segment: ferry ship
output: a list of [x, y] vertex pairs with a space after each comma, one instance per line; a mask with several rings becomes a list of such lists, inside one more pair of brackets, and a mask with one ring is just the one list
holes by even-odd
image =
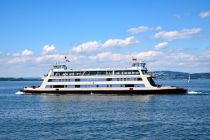
[[186, 93], [188, 89], [169, 86], [162, 86], [155, 83], [153, 79], [154, 75], [148, 71], [146, 67], [146, 63], [142, 60], [137, 62], [137, 59], [133, 59], [132, 66], [129, 68], [119, 68], [113, 69], [109, 68], [105, 69], [82, 69], [78, 70], [68, 69], [66, 65], [62, 64], [58, 64], [54, 65], [47, 75], [44, 75], [42, 84], [39, 86], [25, 87], [20, 91], [26, 94], [40, 94], [44, 93], [57, 94], [122, 94], [129, 94], [133, 95], [137, 94], [141, 95], [142, 94], [179, 94]]

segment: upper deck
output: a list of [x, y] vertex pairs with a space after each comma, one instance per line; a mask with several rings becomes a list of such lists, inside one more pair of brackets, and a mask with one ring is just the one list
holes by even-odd
[[51, 76], [102, 76], [119, 75], [139, 75], [144, 74], [142, 75], [147, 75], [149, 74], [146, 67], [145, 68], [146, 63], [144, 61], [138, 62], [136, 61], [132, 63], [132, 67], [126, 68], [106, 68], [88, 69], [68, 69], [66, 65], [57, 64], [53, 66], [53, 69], [51, 71]]

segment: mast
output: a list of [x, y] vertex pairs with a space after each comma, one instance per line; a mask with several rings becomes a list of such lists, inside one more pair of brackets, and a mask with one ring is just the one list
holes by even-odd
[[189, 72], [188, 83], [189, 83], [191, 79], [190, 74]]

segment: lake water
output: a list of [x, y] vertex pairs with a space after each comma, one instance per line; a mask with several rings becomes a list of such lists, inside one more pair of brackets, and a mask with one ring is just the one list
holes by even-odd
[[156, 139], [164, 140], [177, 139], [210, 139], [210, 80], [193, 80], [189, 83], [185, 80], [170, 80], [166, 81], [157, 81], [164, 85], [171, 85], [189, 88], [189, 94], [183, 95], [155, 95], [121, 96], [107, 95], [109, 96], [93, 95], [64, 95], [60, 96], [44, 95], [28, 96], [30, 95], [20, 95], [14, 94], [22, 87], [41, 84], [39, 82], [0, 82], [0, 140], [9, 139], [20, 140], [25, 139], [29, 140], [30, 139], [52, 140], [57, 139], [113, 139], [141, 139], [145, 140]]

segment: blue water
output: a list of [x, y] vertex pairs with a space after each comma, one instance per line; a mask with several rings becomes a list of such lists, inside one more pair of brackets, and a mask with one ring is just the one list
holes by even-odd
[[19, 95], [15, 94], [17, 90], [25, 86], [37, 85], [41, 82], [0, 82], [0, 140], [9, 139], [19, 140], [26, 139], [26, 140], [33, 139], [49, 140], [60, 139], [127, 139], [141, 139], [145, 140], [156, 139], [164, 140], [177, 139], [210, 139], [210, 80], [193, 80], [189, 83], [184, 80], [170, 80], [168, 81], [157, 81], [164, 85], [172, 85], [182, 87], [188, 87], [193, 94], [179, 95], [153, 95], [131, 96], [118, 96], [110, 95], [106, 96], [92, 95], [64, 95], [60, 96], [40, 95], [33, 96], [25, 95]]

